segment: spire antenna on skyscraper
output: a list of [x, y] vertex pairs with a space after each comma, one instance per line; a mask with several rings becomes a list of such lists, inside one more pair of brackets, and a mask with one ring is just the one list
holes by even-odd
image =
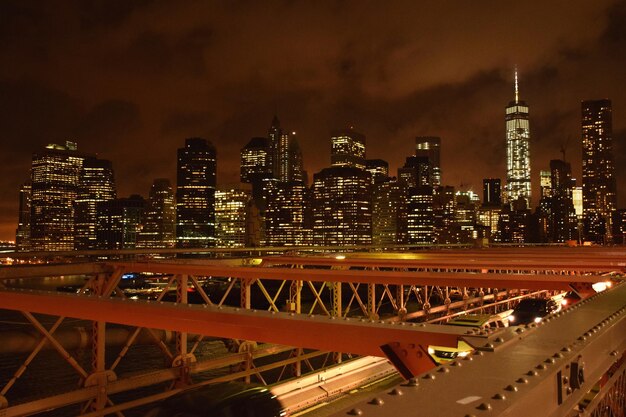
[[516, 103], [519, 102], [519, 93], [518, 76], [518, 71], [516, 66], [515, 68], [515, 101]]

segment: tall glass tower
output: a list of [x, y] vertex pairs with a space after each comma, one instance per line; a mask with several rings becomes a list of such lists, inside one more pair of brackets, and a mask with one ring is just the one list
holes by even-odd
[[529, 123], [529, 112], [527, 104], [519, 99], [519, 94], [517, 70], [515, 72], [515, 96], [514, 101], [511, 101], [506, 108], [506, 117], [507, 165], [506, 190], [506, 202], [511, 203], [522, 197], [526, 200], [528, 208], [530, 207], [531, 199], [531, 177], [529, 143], [530, 138]]
[[216, 179], [216, 149], [208, 140], [200, 138], [190, 138], [185, 140], [185, 147], [178, 149], [176, 204], [176, 232], [177, 246], [181, 248], [206, 248], [215, 246], [215, 201]]
[[617, 202], [616, 193], [615, 168], [613, 153], [612, 136], [612, 108], [611, 101], [607, 99], [599, 100], [586, 100], [581, 103], [582, 117], [582, 158], [583, 214], [586, 239], [600, 243], [609, 243], [611, 239], [611, 228], [612, 214], [616, 209]]

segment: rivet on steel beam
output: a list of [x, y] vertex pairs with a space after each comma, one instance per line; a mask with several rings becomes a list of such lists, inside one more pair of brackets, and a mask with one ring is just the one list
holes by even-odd
[[219, 310], [222, 310], [223, 308], [223, 306], [217, 306], [218, 311]]
[[482, 356], [485, 354], [481, 351], [476, 351], [472, 354], [475, 356]]
[[505, 396], [499, 393], [496, 394], [491, 398], [501, 400], [505, 400], [506, 398]]
[[251, 313], [257, 313], [257, 310], [255, 309], [250, 310], [253, 312]]
[[[234, 310], [234, 311], [238, 311], [236, 312], [240, 311], [240, 308], [239, 307], [235, 307]], [[202, 305], [205, 307], [207, 307], [207, 304]]]
[[416, 387], [419, 385], [419, 381], [417, 378], [413, 377], [414, 378], [411, 378], [407, 381], [406, 386], [412, 387]]
[[399, 396], [403, 395], [403, 391], [397, 388], [395, 388], [388, 394], [393, 395]]
[[462, 365], [462, 363], [455, 361], [453, 361], [449, 363], [450, 366], [457, 367], [461, 367]]
[[473, 357], [469, 355], [464, 358], [462, 359], [465, 361], [472, 361], [473, 359]]
[[509, 386], [505, 387], [505, 390], [511, 392], [517, 392], [518, 390], [518, 388], [516, 386], [512, 385], [507, 385]]
[[493, 348], [494, 346], [494, 345], [490, 343], [486, 343], [483, 347], [488, 348]]
[[610, 352], [610, 356], [617, 356], [618, 354], [619, 353], [615, 350], [614, 350]]
[[377, 397], [375, 397], [368, 402], [368, 403], [374, 405], [383, 405], [384, 403], [384, 402], [381, 398]]
[[467, 414], [463, 417], [476, 417], [476, 415], [472, 414]]
[[497, 337], [495, 340], [495, 342], [501, 343], [505, 341], [504, 340], [502, 337]]
[[295, 316], [295, 313], [294, 312], [290, 312], [289, 315], [289, 316], [293, 316], [291, 317]]
[[559, 352], [556, 353], [552, 356], [555, 358], [563, 358], [563, 354]]
[[570, 352], [571, 350], [571, 348], [566, 346], [567, 347], [564, 347], [560, 350], [563, 352]]
[[445, 367], [440, 367], [442, 368], [439, 368], [437, 372], [442, 373], [448, 373], [450, 372], [449, 368]]
[[577, 340], [581, 341], [585, 341], [586, 340], [586, 336], [582, 335], [584, 336], [577, 337], [579, 338]]
[[352, 409], [346, 414], [350, 415], [359, 416], [363, 414], [363, 413], [360, 409], [356, 408]]
[[534, 370], [530, 370], [525, 374], [529, 376], [534, 376], [538, 375], [538, 372]]
[[523, 333], [525, 330], [523, 328], [519, 327], [520, 328], [516, 329], [516, 333]]
[[330, 321], [331, 320], [335, 320], [336, 318], [336, 316], [329, 316]]
[[552, 364], [555, 363], [555, 359], [553, 358], [547, 358], [544, 362], [548, 364]]
[[401, 327], [402, 326], [406, 326], [406, 322], [400, 322]]
[[426, 324], [422, 323], [420, 323], [419, 326], [422, 327], [426, 327]]
[[434, 380], [435, 379], [435, 375], [433, 375], [429, 373], [428, 373], [424, 375], [423, 378], [424, 379]]
[[482, 410], [491, 410], [492, 408], [490, 404], [488, 403], [481, 403], [477, 408], [477, 409]]
[[567, 387], [566, 392], [567, 395], [570, 395], [573, 391], [574, 390], [570, 387]]
[[[519, 378], [515, 381], [518, 383], [527, 384], [528, 382], [529, 381], [525, 378]], [[530, 371], [528, 372], [532, 372], [534, 371]]]
[[535, 367], [535, 368], [539, 370], [544, 370], [546, 369], [546, 365], [542, 364], [540, 364]]

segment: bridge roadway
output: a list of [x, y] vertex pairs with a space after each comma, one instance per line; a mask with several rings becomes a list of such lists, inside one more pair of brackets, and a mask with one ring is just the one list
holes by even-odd
[[[448, 304], [449, 287], [462, 287], [465, 303], [468, 287], [480, 289], [479, 301], [486, 299], [482, 289], [497, 288], [511, 290], [567, 290], [574, 286], [584, 292], [605, 273], [624, 271], [626, 251], [622, 248], [551, 248], [527, 250], [517, 248], [495, 250], [422, 252], [415, 254], [371, 254], [347, 253], [322, 256], [266, 256], [258, 260], [226, 260], [222, 261], [186, 260], [104, 262], [0, 268], [0, 288], [3, 280], [82, 273], [92, 275], [82, 291], [89, 289], [91, 295], [50, 293], [9, 289], [0, 290], [0, 304], [3, 308], [21, 311], [42, 335], [42, 341], [33, 352], [35, 356], [46, 340], [86, 379], [83, 391], [43, 403], [10, 407], [2, 401], [11, 384], [0, 393], [0, 415], [20, 415], [18, 410], [36, 410], [40, 407], [89, 400], [87, 409], [94, 415], [101, 415], [141, 404], [137, 401], [115, 406], [107, 395], [120, 379], [104, 363], [104, 333], [107, 322], [136, 326], [177, 331], [177, 352], [169, 354], [177, 383], [177, 389], [148, 400], [156, 400], [173, 394], [189, 383], [188, 375], [194, 353], [187, 348], [187, 333], [275, 343], [283, 345], [388, 357], [406, 378], [418, 376], [434, 367], [426, 352], [428, 344], [455, 346], [460, 337], [477, 348], [499, 350], [495, 347], [512, 345], [520, 334], [509, 331], [506, 335], [470, 334], [452, 327], [435, 325], [379, 320], [375, 288], [380, 286], [399, 314], [406, 305], [405, 296], [416, 295], [428, 314], [429, 298], [433, 287], [442, 288]], [[93, 369], [82, 369], [54, 338], [55, 327], [46, 330], [30, 313], [41, 313], [81, 318], [93, 321]], [[177, 303], [152, 302], [126, 299], [119, 287], [121, 276], [128, 272], [147, 272], [169, 275], [169, 280], [159, 299], [171, 288], [176, 288]], [[227, 307], [224, 303], [226, 295], [220, 300], [212, 300], [199, 283], [200, 277], [227, 277], [230, 281], [229, 292], [236, 281], [240, 285], [241, 303], [239, 307]], [[301, 314], [300, 297], [303, 283], [307, 283], [327, 315]], [[350, 317], [342, 309], [341, 284], [349, 285], [362, 308], [365, 317]], [[282, 313], [276, 303], [285, 282], [289, 282], [289, 298], [296, 306], [292, 313]], [[257, 286], [269, 303], [269, 311], [252, 310], [250, 294], [253, 285]], [[187, 289], [197, 291], [206, 302], [201, 305], [187, 305]], [[332, 286], [333, 302], [328, 308], [324, 306], [321, 295], [327, 283]], [[276, 294], [269, 294], [261, 280], [283, 281]], [[356, 284], [368, 284], [368, 300], [361, 302]], [[537, 338], [526, 338], [536, 344], [549, 339], [549, 332]], [[392, 295], [389, 285], [397, 285], [396, 299]], [[247, 376], [260, 372], [258, 368], [240, 375]], [[620, 358], [623, 347], [615, 350]], [[124, 349], [133, 344], [132, 336]], [[126, 387], [135, 385], [127, 380]]]

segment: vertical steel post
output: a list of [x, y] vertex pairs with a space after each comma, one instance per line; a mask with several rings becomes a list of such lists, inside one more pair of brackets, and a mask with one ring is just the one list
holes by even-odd
[[[301, 314], [301, 293], [303, 282], [300, 280], [291, 281], [290, 288], [289, 304], [288, 308], [289, 312], [297, 314]], [[302, 373], [302, 363], [299, 359], [293, 364], [292, 368], [293, 376], [300, 377]], [[298, 359], [302, 354], [304, 349], [300, 348], [295, 348], [293, 353]]]
[[[176, 332], [176, 353], [172, 365], [174, 367], [178, 367], [180, 371], [176, 384], [178, 386], [184, 386], [190, 383], [189, 363], [190, 359], [188, 353], [188, 334], [185, 332]], [[182, 304], [188, 304], [188, 275], [183, 274], [176, 276], [176, 287], [177, 303]]]
[[[342, 282], [332, 282], [332, 296], [333, 298], [332, 303], [333, 303], [332, 307], [331, 316], [338, 318], [342, 317]], [[334, 352], [334, 363], [342, 363], [342, 352]]]
[[369, 319], [374, 320], [378, 319], [378, 315], [376, 312], [376, 284], [368, 284], [367, 291], [368, 289], [368, 295], [367, 304]]
[[396, 285], [396, 301], [398, 308], [397, 314], [400, 320], [404, 322], [407, 312], [407, 310], [405, 306], [404, 297], [404, 286], [402, 285]]
[[[254, 281], [255, 280], [242, 278], [241, 280], [240, 293], [240, 308], [251, 309], [251, 287]], [[252, 366], [250, 354], [244, 362], [244, 369], [248, 372]], [[251, 382], [251, 378], [249, 374], [245, 376], [245, 383], [249, 384]]]

